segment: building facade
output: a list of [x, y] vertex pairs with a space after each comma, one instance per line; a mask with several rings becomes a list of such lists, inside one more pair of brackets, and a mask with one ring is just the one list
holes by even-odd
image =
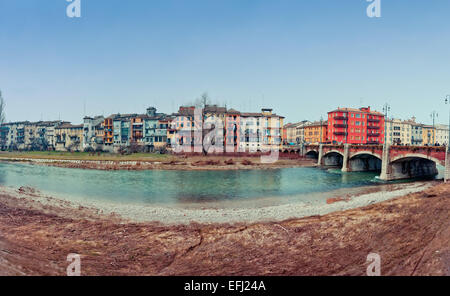
[[350, 108], [339, 108], [328, 113], [328, 141], [332, 143], [366, 144], [384, 144], [384, 132], [385, 122], [384, 115], [379, 112], [373, 111], [368, 107], [358, 109]]
[[434, 127], [430, 125], [425, 125], [422, 127], [423, 133], [423, 145], [427, 146], [431, 146], [435, 145], [436, 141], [436, 131]]
[[415, 117], [414, 117], [407, 121], [410, 123], [411, 127], [411, 145], [416, 146], [422, 146], [423, 144], [423, 124], [417, 123]]
[[309, 121], [301, 121], [296, 127], [296, 133], [295, 131], [296, 139], [295, 137], [296, 144], [301, 144], [306, 142], [305, 139], [305, 127], [313, 123]]
[[412, 145], [412, 139], [413, 135], [411, 122], [398, 119], [388, 119], [386, 121], [387, 139], [387, 143], [393, 145]]
[[73, 125], [69, 123], [65, 123], [55, 128], [56, 143], [55, 150], [58, 151], [63, 151], [76, 152], [83, 151], [83, 132], [84, 126], [83, 124], [79, 125]]
[[99, 135], [103, 129], [103, 124], [106, 119], [102, 116], [98, 116], [94, 117], [85, 117], [83, 124], [83, 144], [82, 146], [84, 150], [89, 149], [95, 150], [98, 148], [102, 148], [103, 144], [103, 137], [100, 138]]
[[305, 143], [310, 144], [314, 144], [327, 143], [328, 141], [328, 122], [326, 121], [319, 121], [317, 122], [312, 122], [311, 124], [307, 125], [304, 126], [304, 139]]
[[447, 146], [449, 142], [449, 127], [448, 125], [438, 124], [436, 125], [435, 126], [435, 130], [436, 136], [435, 143], [438, 145], [443, 146]]
[[273, 149], [278, 149], [282, 147], [282, 128], [284, 117], [278, 115], [272, 112], [272, 109], [264, 109], [259, 113], [243, 113], [233, 109], [229, 109], [213, 105], [202, 108], [196, 108], [193, 106], [187, 106], [180, 107], [178, 113], [174, 113], [169, 129], [171, 146], [174, 147], [174, 144], [184, 146], [183, 151], [199, 152], [203, 151], [206, 146], [216, 149], [221, 153], [228, 152], [256, 152], [267, 151]]

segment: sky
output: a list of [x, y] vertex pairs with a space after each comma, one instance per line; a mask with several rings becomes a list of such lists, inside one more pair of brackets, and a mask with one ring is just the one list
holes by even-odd
[[444, 104], [444, 97], [450, 93], [450, 0], [381, 0], [381, 18], [369, 18], [365, 10], [370, 3], [365, 0], [168, 0], [81, 0], [81, 18], [67, 18], [66, 8], [70, 3], [65, 0], [0, 0], [0, 89], [6, 102], [6, 121], [65, 120], [80, 124], [85, 115], [109, 115], [113, 113], [145, 113], [146, 107], [155, 106], [160, 112], [173, 113], [182, 105], [192, 103], [206, 91], [213, 102], [247, 112], [267, 107], [286, 117], [285, 122], [326, 119], [327, 112], [339, 107], [354, 107], [369, 106], [380, 112], [385, 102], [391, 106], [391, 116], [404, 119], [415, 116], [419, 122], [431, 123], [431, 111], [438, 111], [437, 123], [448, 123], [449, 106]]

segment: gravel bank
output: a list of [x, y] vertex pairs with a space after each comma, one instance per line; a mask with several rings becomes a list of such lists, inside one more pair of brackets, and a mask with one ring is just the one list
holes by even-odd
[[418, 182], [405, 184], [385, 185], [380, 185], [375, 190], [372, 186], [369, 191], [376, 191], [338, 200], [342, 197], [330, 192], [330, 199], [338, 199], [337, 202], [318, 204], [310, 204], [301, 202], [281, 205], [250, 208], [231, 207], [223, 208], [198, 208], [194, 209], [188, 208], [159, 206], [136, 204], [119, 204], [101, 201], [88, 201], [74, 197], [60, 197], [56, 198], [47, 194], [37, 193], [18, 192], [16, 188], [0, 187], [0, 191], [19, 198], [30, 198], [45, 204], [78, 208], [89, 208], [106, 215], [118, 216], [128, 221], [135, 222], [156, 222], [167, 225], [197, 223], [205, 224], [226, 223], [235, 223], [274, 222], [319, 215], [342, 211], [366, 206], [424, 190], [432, 186], [429, 182]]

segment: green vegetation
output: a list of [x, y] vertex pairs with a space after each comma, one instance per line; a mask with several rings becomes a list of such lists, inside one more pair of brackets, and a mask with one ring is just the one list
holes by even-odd
[[0, 152], [0, 158], [19, 158], [42, 159], [50, 159], [73, 160], [91, 160], [114, 161], [165, 161], [170, 160], [174, 158], [174, 156], [161, 154], [141, 153], [136, 153], [128, 155], [124, 155], [109, 153], [104, 153], [96, 154], [85, 152], [63, 152], [43, 151], [45, 152], [38, 151], [33, 152]]

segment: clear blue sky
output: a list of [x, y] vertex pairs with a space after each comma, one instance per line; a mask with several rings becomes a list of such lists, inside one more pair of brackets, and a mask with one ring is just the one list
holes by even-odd
[[7, 103], [7, 121], [64, 119], [77, 123], [82, 122], [84, 101], [88, 115], [134, 112], [143, 112], [147, 106], [154, 106], [163, 112], [173, 112], [181, 104], [192, 102], [206, 90], [216, 102], [245, 111], [254, 111], [266, 106], [287, 117], [287, 121], [316, 120], [338, 106], [358, 107], [367, 104], [380, 111], [385, 102], [390, 102], [394, 117], [406, 118], [415, 115], [419, 121], [429, 123], [431, 110], [439, 111], [439, 122], [448, 123], [448, 110], [443, 103], [444, 96], [450, 93], [450, 0], [382, 0], [382, 18], [373, 20], [366, 16], [367, 1], [363, 0], [153, 0], [82, 0], [82, 19], [69, 19], [64, 12], [68, 3], [64, 0], [0, 0], [0, 88]]

